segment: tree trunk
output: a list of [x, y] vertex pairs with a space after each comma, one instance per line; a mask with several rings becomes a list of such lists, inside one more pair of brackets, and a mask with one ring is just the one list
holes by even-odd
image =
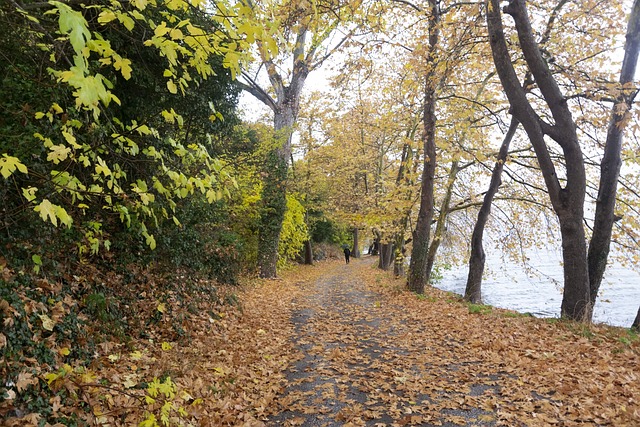
[[263, 180], [263, 188], [261, 198], [262, 202], [260, 212], [260, 226], [258, 238], [258, 261], [260, 277], [267, 278], [271, 278], [276, 277], [276, 269], [278, 257], [278, 249], [280, 234], [286, 208], [286, 195], [284, 189], [287, 172], [287, 165], [286, 160], [279, 158], [275, 153], [271, 153], [266, 164], [272, 166], [269, 171], [266, 171]]
[[488, 190], [485, 194], [474, 228], [471, 241], [471, 252], [469, 262], [469, 269], [464, 298], [468, 301], [477, 304], [482, 303], [482, 299], [481, 288], [486, 256], [483, 247], [483, 237], [484, 229], [490, 215], [493, 199], [501, 184], [501, 175], [506, 158], [508, 154], [510, 143], [514, 136], [519, 124], [518, 120], [512, 116], [509, 128], [504, 138], [498, 154], [497, 160], [494, 166], [490, 183]]
[[431, 226], [434, 208], [434, 184], [436, 164], [436, 123], [435, 108], [437, 100], [436, 90], [438, 85], [436, 81], [436, 51], [439, 40], [439, 26], [440, 18], [439, 1], [429, 0], [431, 11], [429, 22], [429, 43], [428, 64], [429, 70], [425, 77], [425, 93], [423, 121], [424, 125], [423, 143], [424, 149], [424, 158], [422, 175], [420, 204], [416, 226], [413, 235], [413, 247], [411, 256], [407, 286], [410, 291], [422, 294], [427, 283], [426, 277]]
[[260, 278], [275, 278], [277, 272], [278, 248], [279, 240], [286, 207], [286, 184], [288, 169], [288, 163], [291, 152], [291, 137], [296, 115], [293, 106], [285, 106], [274, 113], [275, 147], [267, 156], [263, 178], [263, 187], [261, 197], [260, 224], [258, 240], [258, 262]]
[[397, 233], [394, 245], [394, 254], [393, 259], [394, 273], [394, 277], [398, 278], [400, 277], [404, 277], [405, 273], [405, 250], [404, 231]]
[[561, 316], [578, 321], [590, 321], [592, 316], [592, 307], [590, 303], [587, 257], [586, 238], [584, 230], [582, 208], [579, 213], [575, 213], [565, 216], [558, 215], [560, 224], [562, 240], [564, 280], [563, 300], [561, 306]]
[[361, 254], [359, 248], [359, 231], [358, 227], [354, 227], [353, 232], [353, 249], [351, 252], [351, 256], [354, 258], [360, 258]]
[[454, 185], [458, 171], [458, 161], [452, 162], [447, 183], [446, 192], [441, 204], [440, 210], [436, 224], [434, 235], [429, 247], [427, 258], [426, 283], [430, 283], [430, 279], [438, 250], [444, 236], [446, 226], [446, 222], [449, 212], [451, 199]]
[[[600, 166], [601, 171], [592, 236], [590, 241], [588, 256], [590, 288], [590, 304], [594, 306], [605, 271], [610, 247], [612, 230], [615, 219], [615, 205], [618, 179], [622, 162], [621, 157], [622, 139], [626, 121], [632, 106], [636, 91], [629, 91], [625, 93], [621, 92], [612, 108], [603, 158]], [[628, 83], [633, 81], [637, 65], [640, 46], [640, 0], [635, 0], [628, 23], [625, 47], [625, 54], [619, 81], [621, 87]]]
[[310, 240], [306, 240], [304, 246], [305, 250], [304, 251], [304, 263], [307, 265], [312, 265], [313, 263], [313, 256], [312, 245]]
[[[500, 9], [500, 0], [489, 0], [487, 11], [487, 21], [493, 58], [503, 87], [512, 108], [512, 113], [522, 124], [534, 148], [552, 205], [560, 223], [564, 268], [564, 288], [561, 315], [572, 320], [590, 321], [592, 314], [590, 299], [586, 243], [583, 225], [586, 188], [586, 176], [583, 156], [576, 132], [576, 126], [566, 101], [535, 40], [524, 0], [510, 0], [504, 11], [513, 17], [518, 35], [519, 44], [529, 69], [553, 118], [553, 124], [547, 123], [535, 111], [527, 99], [525, 90], [520, 83], [512, 63], [503, 30]], [[566, 178], [563, 189], [544, 136], [552, 138], [561, 147], [566, 170]]]
[[636, 317], [632, 325], [631, 324], [631, 329], [636, 330], [634, 331], [640, 332], [640, 306], [639, 308]]
[[373, 251], [369, 254], [372, 255], [378, 255], [380, 250], [381, 235], [378, 231], [374, 229], [373, 233], [375, 237], [374, 239], [373, 246]]
[[386, 271], [389, 270], [390, 266], [391, 266], [394, 252], [393, 249], [394, 246], [393, 243], [382, 243], [380, 246], [379, 262], [378, 267], [379, 268]]

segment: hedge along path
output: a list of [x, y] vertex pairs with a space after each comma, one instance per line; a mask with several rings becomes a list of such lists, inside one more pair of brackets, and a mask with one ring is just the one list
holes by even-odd
[[504, 426], [595, 425], [640, 426], [640, 383], [637, 371], [640, 361], [640, 340], [621, 329], [580, 325], [521, 316], [505, 310], [466, 305], [456, 297], [433, 288], [423, 297], [402, 291], [403, 280], [394, 280], [374, 267], [375, 259], [365, 258], [346, 265], [339, 263], [323, 264], [324, 275], [301, 284], [302, 290], [290, 304], [296, 347], [299, 353], [296, 363], [287, 367], [284, 392], [277, 395], [263, 420], [266, 425], [304, 426], [457, 426]]

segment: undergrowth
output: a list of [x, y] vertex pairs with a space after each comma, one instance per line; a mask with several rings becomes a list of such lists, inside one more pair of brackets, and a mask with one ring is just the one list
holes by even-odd
[[[240, 306], [232, 287], [221, 287], [213, 281], [192, 278], [186, 272], [161, 275], [131, 264], [123, 274], [99, 272], [94, 266], [81, 266], [74, 275], [63, 275], [55, 279], [36, 275], [16, 274], [5, 266], [1, 266], [0, 285], [0, 352], [3, 362], [0, 366], [0, 418], [8, 425], [84, 425], [97, 414], [92, 414], [100, 390], [126, 396], [130, 388], [147, 389], [147, 393], [158, 393], [166, 401], [174, 401], [170, 377], [157, 385], [153, 377], [132, 384], [105, 377], [98, 379], [98, 372], [107, 364], [117, 361], [103, 358], [115, 347], [131, 354], [129, 362], [134, 365], [147, 356], [137, 353], [137, 341], [143, 339], [158, 342], [163, 351], [178, 343], [188, 344], [190, 338], [189, 325], [194, 317], [206, 312], [219, 319], [218, 306]], [[156, 414], [151, 410], [149, 420], [161, 418], [174, 410], [166, 407]], [[139, 398], [144, 405], [154, 407], [144, 396]], [[150, 391], [152, 386], [161, 391]]]

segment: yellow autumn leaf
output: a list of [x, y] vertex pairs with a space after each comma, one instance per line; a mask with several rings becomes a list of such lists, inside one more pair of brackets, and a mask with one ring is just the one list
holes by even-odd
[[27, 173], [27, 169], [25, 165], [21, 163], [17, 157], [10, 156], [4, 152], [2, 157], [0, 159], [0, 173], [5, 179], [9, 177], [16, 169], [23, 173]]
[[165, 303], [159, 303], [157, 306], [157, 311], [164, 314], [166, 311], [166, 307]]
[[62, 356], [68, 356], [70, 353], [70, 349], [67, 347], [65, 347], [58, 350], [58, 354]]
[[99, 14], [98, 18], [98, 22], [102, 24], [105, 24], [110, 22], [116, 19], [116, 17], [115, 13], [111, 10], [105, 9]]
[[43, 329], [44, 329], [48, 331], [53, 331], [54, 325], [55, 327], [55, 323], [47, 314], [45, 314], [39, 315], [40, 320], [41, 318]]
[[113, 65], [115, 69], [120, 71], [125, 80], [129, 80], [131, 77], [132, 72], [131, 61], [128, 59], [119, 57], [118, 56], [113, 63]]
[[57, 218], [55, 214], [55, 206], [49, 200], [45, 199], [38, 205], [33, 209], [39, 213], [44, 222], [48, 219], [52, 222], [54, 226], [57, 226]]
[[167, 83], [167, 87], [170, 93], [175, 94], [177, 94], [177, 87], [173, 80], [168, 80]]
[[166, 342], [162, 342], [161, 346], [162, 348], [162, 350], [167, 351], [171, 349], [172, 349], [172, 345], [170, 343]]

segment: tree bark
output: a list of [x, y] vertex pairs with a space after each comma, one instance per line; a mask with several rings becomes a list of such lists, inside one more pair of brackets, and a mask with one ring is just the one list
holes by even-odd
[[640, 306], [639, 308], [636, 317], [632, 325], [631, 324], [631, 329], [636, 330], [634, 331], [640, 332]]
[[[299, 110], [299, 99], [305, 82], [312, 68], [317, 46], [310, 46], [305, 55], [306, 42], [309, 29], [303, 25], [297, 28], [296, 38], [292, 52], [292, 69], [290, 83], [287, 85], [280, 74], [277, 66], [272, 60], [263, 55], [262, 62], [266, 70], [274, 97], [244, 72], [245, 83], [239, 82], [240, 86], [270, 108], [274, 114], [274, 147], [266, 156], [261, 199], [260, 222], [258, 241], [258, 264], [260, 278], [274, 278], [277, 272], [278, 246], [286, 204], [286, 182], [288, 170], [288, 163], [291, 156], [291, 137]], [[317, 64], [318, 67], [324, 59], [320, 59]]]
[[482, 295], [481, 288], [486, 256], [483, 247], [483, 235], [486, 224], [490, 215], [493, 199], [501, 184], [501, 176], [504, 164], [508, 154], [510, 143], [514, 136], [519, 124], [518, 120], [512, 116], [509, 128], [502, 142], [493, 171], [489, 187], [483, 198], [483, 203], [479, 211], [476, 223], [472, 234], [471, 245], [471, 252], [469, 262], [469, 269], [464, 298], [468, 301], [477, 304], [482, 303]]
[[360, 258], [361, 254], [359, 248], [359, 231], [358, 227], [354, 227], [353, 232], [353, 249], [351, 252], [351, 256], [354, 258]]
[[[592, 236], [589, 244], [588, 259], [590, 286], [590, 304], [594, 305], [605, 272], [610, 246], [613, 225], [615, 221], [615, 206], [618, 180], [622, 163], [621, 158], [622, 141], [625, 123], [628, 119], [636, 92], [635, 90], [620, 91], [613, 107], [608, 129], [603, 158], [600, 167], [601, 171]], [[625, 47], [625, 54], [619, 81], [621, 88], [633, 81], [637, 65], [640, 46], [640, 0], [635, 0], [628, 23]]]
[[436, 50], [439, 40], [439, 27], [441, 15], [439, 7], [439, 1], [429, 0], [429, 5], [431, 10], [428, 27], [429, 31], [429, 45], [428, 62], [429, 70], [425, 77], [425, 94], [423, 116], [424, 129], [423, 138], [424, 158], [422, 175], [420, 204], [416, 226], [413, 235], [413, 246], [410, 263], [407, 287], [410, 291], [422, 294], [427, 283], [427, 274], [428, 251], [430, 241], [431, 229], [434, 207], [434, 184], [436, 164], [436, 123], [435, 108], [437, 100]]
[[275, 148], [268, 153], [263, 176], [263, 187], [261, 197], [260, 222], [258, 241], [258, 256], [259, 276], [265, 278], [271, 278], [276, 277], [277, 270], [278, 250], [279, 240], [286, 207], [286, 185], [288, 170], [288, 163], [291, 152], [291, 136], [298, 108], [298, 95], [274, 112]]
[[304, 251], [304, 263], [307, 265], [312, 265], [313, 263], [313, 252], [312, 247], [311, 240], [306, 240], [304, 246], [305, 250]]
[[394, 244], [391, 242], [387, 243], [381, 243], [380, 248], [379, 259], [379, 263], [378, 268], [387, 271], [391, 267], [394, 251]]
[[402, 231], [397, 233], [394, 244], [393, 264], [394, 272], [394, 277], [399, 278], [404, 277], [405, 273], [405, 234], [403, 229]]
[[437, 252], [444, 236], [446, 226], [446, 222], [450, 208], [450, 203], [457, 174], [459, 170], [458, 165], [458, 161], [453, 161], [450, 170], [445, 195], [440, 206], [440, 210], [436, 224], [435, 232], [430, 244], [427, 257], [426, 283], [430, 283], [430, 279], [435, 261]]
[[[513, 66], [504, 35], [500, 10], [500, 0], [488, 0], [487, 21], [493, 58], [503, 87], [511, 105], [513, 114], [522, 124], [534, 148], [552, 205], [560, 223], [564, 268], [564, 288], [561, 315], [572, 320], [590, 321], [592, 314], [587, 263], [587, 250], [583, 224], [586, 187], [586, 178], [584, 162], [576, 131], [576, 126], [566, 102], [535, 41], [524, 0], [510, 0], [504, 11], [514, 19], [520, 45], [529, 69], [553, 117], [554, 124], [545, 123], [527, 100], [525, 90], [520, 83]], [[545, 136], [551, 137], [562, 149], [566, 172], [565, 188], [561, 186], [552, 158], [545, 141]]]

